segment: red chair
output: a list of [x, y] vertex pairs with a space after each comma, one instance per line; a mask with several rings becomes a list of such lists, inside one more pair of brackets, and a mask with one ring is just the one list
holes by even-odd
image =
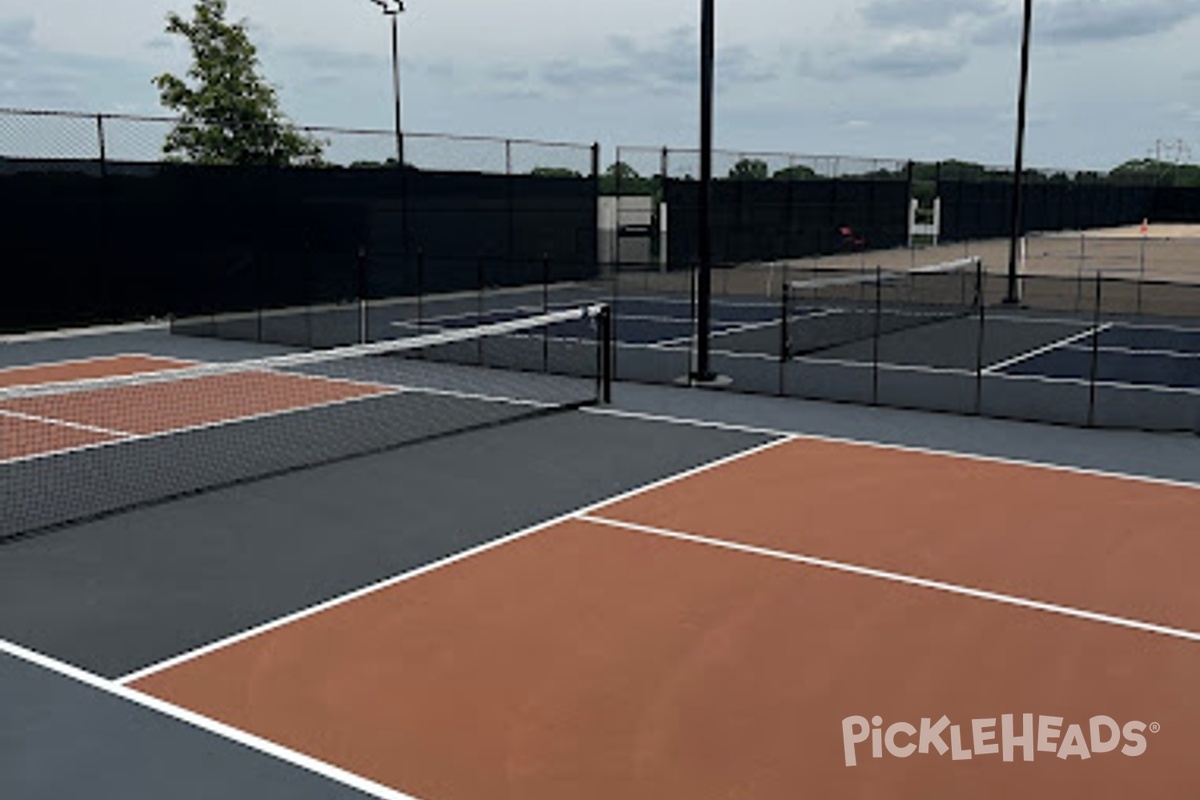
[[841, 247], [843, 251], [848, 250], [852, 252], [863, 250], [865, 247], [865, 237], [857, 235], [850, 226], [840, 226], [839, 233], [841, 237]]

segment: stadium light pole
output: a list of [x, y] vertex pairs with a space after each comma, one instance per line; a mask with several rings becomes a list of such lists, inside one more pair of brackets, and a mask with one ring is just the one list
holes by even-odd
[[1011, 214], [1011, 233], [1009, 251], [1007, 290], [1004, 303], [1014, 305], [1019, 303], [1018, 278], [1017, 273], [1019, 241], [1023, 233], [1022, 199], [1024, 148], [1026, 121], [1027, 94], [1030, 54], [1030, 36], [1032, 24], [1032, 0], [1024, 0], [1024, 12], [1022, 33], [1021, 60], [1018, 100], [1017, 126]]
[[698, 382], [710, 382], [715, 379], [710, 367], [711, 285], [712, 256], [711, 249], [712, 145], [715, 45], [715, 0], [701, 0], [701, 49], [700, 68], [701, 76], [700, 163], [700, 180], [698, 204], [699, 228], [698, 254], [699, 259], [696, 287], [697, 318], [697, 358], [692, 379]]
[[390, 18], [391, 28], [392, 72], [394, 108], [394, 122], [396, 143], [397, 165], [401, 169], [404, 165], [404, 152], [401, 116], [400, 71], [398, 49], [398, 15], [406, 10], [403, 0], [371, 0], [371, 2], [380, 7], [383, 13]]

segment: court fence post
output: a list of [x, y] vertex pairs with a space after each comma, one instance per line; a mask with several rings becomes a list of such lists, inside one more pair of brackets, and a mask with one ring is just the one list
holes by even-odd
[[1102, 273], [1097, 271], [1095, 281], [1095, 294], [1094, 301], [1091, 356], [1089, 387], [1089, 400], [1087, 418], [1087, 427], [1093, 427], [1095, 423], [1095, 415], [1097, 399], [1097, 381], [1099, 354], [1099, 345], [1101, 314], [1101, 308], [1103, 292]]
[[786, 381], [787, 363], [789, 359], [788, 326], [789, 287], [787, 276], [787, 269], [785, 265], [781, 283], [779, 308], [780, 312], [779, 327], [778, 394], [782, 396], [786, 394]]
[[603, 404], [612, 404], [613, 360], [613, 348], [614, 332], [612, 306], [604, 304], [597, 317], [598, 329], [597, 334], [600, 339], [598, 350], [597, 379], [600, 399]]
[[417, 330], [418, 334], [422, 334], [424, 327], [424, 313], [425, 269], [423, 248], [418, 247], [416, 255], [416, 290]]
[[357, 251], [356, 268], [356, 291], [358, 299], [359, 333], [359, 344], [366, 344], [369, 336], [367, 269], [367, 254], [365, 246], [360, 244]]
[[[485, 262], [483, 254], [481, 253], [477, 256], [476, 273], [476, 281], [477, 285], [476, 300], [477, 321], [483, 322], [485, 311], [485, 287], [486, 283], [485, 270]], [[477, 362], [482, 366], [484, 362], [483, 338], [479, 338], [476, 345], [477, 357]]]
[[[548, 253], [543, 252], [542, 259], [542, 313], [548, 313], [550, 306], [550, 258]], [[549, 351], [550, 331], [548, 326], [543, 328], [542, 343], [542, 371], [546, 372], [549, 368]]]
[[976, 300], [978, 315], [978, 324], [976, 348], [975, 389], [974, 411], [976, 415], [983, 415], [983, 369], [985, 346], [984, 342], [986, 331], [986, 290], [982, 259], [975, 259], [975, 282]]
[[876, 406], [879, 402], [879, 380], [880, 376], [879, 363], [880, 344], [882, 321], [882, 266], [877, 264], [875, 270], [875, 296], [872, 343], [872, 387], [871, 404]]

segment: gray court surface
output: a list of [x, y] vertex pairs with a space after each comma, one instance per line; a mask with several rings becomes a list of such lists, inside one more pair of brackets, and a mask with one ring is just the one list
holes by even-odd
[[[529, 419], [227, 488], [47, 532], [0, 546], [0, 638], [106, 678], [119, 677], [159, 661], [613, 496], [791, 433], [881, 442], [1143, 475], [1200, 484], [1200, 436], [1089, 430], [678, 388], [618, 384], [612, 406]], [[345, 798], [365, 796], [341, 784], [18, 658], [0, 654], [0, 799], [13, 798]], [[18, 351], [0, 348], [0, 363], [135, 351], [194, 358], [239, 358], [246, 352], [235, 343], [167, 337], [159, 331], [44, 344]], [[802, 507], [804, 486], [797, 486], [797, 504]]]
[[0, 637], [109, 677], [121, 675], [338, 595], [424, 565], [574, 509], [765, 441], [763, 436], [574, 413], [529, 420], [219, 490], [12, 542], [0, 549]]
[[174, 800], [211, 800], [215, 798], [287, 798], [297, 800], [352, 800], [371, 796], [263, 753], [255, 751], [172, 718], [0, 653], [0, 797], [10, 800], [89, 798], [96, 800], [167, 798]]

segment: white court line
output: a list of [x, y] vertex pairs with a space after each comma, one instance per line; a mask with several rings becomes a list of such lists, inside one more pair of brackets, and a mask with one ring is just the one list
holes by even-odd
[[[1176, 359], [1193, 359], [1200, 358], [1200, 352], [1183, 352], [1179, 351], [1110, 346], [1101, 346], [1097, 350], [1102, 353], [1108, 353], [1122, 355], [1157, 357], [1162, 357]], [[1091, 352], [1091, 348], [1077, 345], [1072, 345], [1064, 348], [1076, 352]]]
[[154, 330], [166, 330], [170, 324], [166, 322], [146, 322], [114, 325], [73, 328], [31, 333], [5, 335], [0, 337], [0, 344], [12, 344], [109, 335], [120, 333], [138, 332]]
[[320, 760], [125, 686], [5, 640], [0, 640], [0, 652], [108, 695], [115, 697], [234, 743], [383, 800], [417, 800], [413, 797]]
[[1193, 642], [1200, 642], [1200, 633], [1184, 629], [1000, 593], [822, 558], [772, 549], [592, 515], [581, 515], [579, 519], [596, 524], [752, 555], [863, 577], [936, 591], [1123, 628], [1156, 634]]
[[[0, 415], [19, 418], [117, 437], [110, 440], [39, 452], [0, 460], [0, 465], [25, 463], [146, 440], [163, 439], [177, 435], [329, 408], [404, 394], [424, 394], [459, 399], [545, 409], [561, 405], [551, 402], [407, 384], [393, 384], [336, 377], [283, 369], [247, 370], [255, 374], [288, 376], [309, 381], [345, 385], [374, 391], [368, 395], [325, 401], [185, 426], [144, 434], [123, 431], [0, 409]], [[159, 357], [137, 353], [123, 353], [118, 356], [105, 356], [60, 362], [44, 362], [48, 364], [73, 363], [128, 356]], [[223, 363], [164, 358], [183, 364], [198, 366], [205, 363]], [[6, 387], [0, 387], [0, 398]], [[154, 369], [145, 374], [154, 374]], [[170, 386], [166, 383], [157, 386]]]
[[[56, 367], [62, 365], [89, 364], [104, 361], [116, 361], [121, 359], [140, 358], [153, 360], [161, 362], [169, 362], [174, 366], [181, 364], [185, 365], [199, 363], [191, 360], [160, 356], [137, 352], [120, 352], [120, 353], [63, 359], [52, 361], [41, 361], [0, 366], [0, 375], [7, 373], [30, 371], [46, 367]], [[10, 387], [4, 385], [1, 389]], [[164, 365], [164, 369], [171, 368]], [[155, 371], [151, 368], [148, 372]]]
[[[121, 437], [129, 437], [135, 435], [130, 432], [77, 423], [66, 420], [29, 414], [0, 408], [0, 416], [35, 422], [51, 426], [61, 427], [110, 436]], [[7, 463], [1, 459], [0, 463]]]
[[611, 407], [584, 408], [583, 413], [707, 429], [721, 430], [767, 436], [784, 437], [791, 441], [809, 441], [852, 446], [894, 452], [951, 458], [983, 463], [1030, 468], [1083, 476], [1136, 482], [1168, 487], [1200, 490], [1200, 481], [1192, 482], [1148, 476], [1011, 457], [995, 456], [943, 449], [840, 436], [790, 431], [763, 426], [757, 426], [618, 409]]
[[383, 580], [216, 641], [144, 668], [117, 679], [116, 683], [126, 685], [185, 663], [385, 590], [422, 576], [515, 542], [608, 505], [646, 493], [780, 446], [794, 438], [787, 434], [781, 434], [771, 441], [646, 484], [642, 486], [601, 500], [424, 566]]
[[540, 305], [520, 305], [497, 308], [490, 308], [467, 310], [456, 313], [448, 313], [431, 316], [422, 315], [420, 319], [412, 318], [391, 321], [387, 324], [393, 327], [404, 328], [422, 328], [444, 322], [451, 322], [467, 320], [476, 320], [480, 317], [488, 317], [514, 314], [516, 319], [520, 319], [524, 315], [551, 313], [554, 309], [548, 311]]
[[[742, 333], [767, 327], [778, 327], [780, 323], [777, 319], [767, 321], [756, 321], [730, 324], [730, 326], [712, 330], [709, 337], [715, 339], [719, 337]], [[694, 337], [694, 333], [685, 337], [677, 337], [654, 342], [653, 346], [660, 348], [668, 348], [690, 343]]]
[[405, 390], [401, 387], [392, 387], [392, 392], [378, 392], [373, 394], [324, 402], [227, 419], [220, 420], [145, 434], [126, 434], [125, 438], [27, 455], [13, 458], [0, 460], [0, 465], [30, 462], [99, 449], [122, 446], [137, 442], [169, 438], [181, 434], [224, 427], [240, 423], [256, 421], [345, 405], [395, 395], [403, 394]]
[[[1037, 374], [1026, 374], [990, 373], [985, 369], [980, 374], [992, 381], [1024, 382], [1051, 385], [1088, 387], [1093, 384], [1088, 378], [1074, 378]], [[973, 380], [977, 376], [974, 370], [916, 364], [900, 364], [880, 361], [877, 366], [881, 372], [911, 373], [965, 378]], [[1195, 388], [1155, 384], [1141, 384], [1097, 379], [1094, 386], [1101, 388], [1164, 394], [1200, 395], [1200, 388]], [[812, 356], [793, 356], [791, 361], [802, 364], [871, 370], [875, 365], [870, 361], [863, 361]], [[778, 364], [779, 357], [764, 353], [712, 350], [712, 355], [732, 359], [767, 361]], [[621, 348], [644, 349], [683, 353], [689, 352], [685, 344], [665, 346], [658, 344], [624, 343]], [[802, 395], [787, 395], [796, 399], [819, 401], [826, 399], [818, 395], [808, 396]]]
[[1025, 352], [1006, 360], [990, 365], [983, 370], [983, 374], [991, 374], [1007, 368], [1016, 364], [1024, 362], [1057, 349], [1061, 349], [1075, 342], [1100, 333], [1113, 327], [1113, 323], [1108, 323], [1095, 327], [1091, 327], [1080, 333], [1053, 342], [1044, 346]]
[[[175, 428], [147, 434], [110, 432], [123, 438], [0, 460], [0, 465], [28, 462], [147, 440], [164, 439], [172, 436], [324, 409], [408, 394], [424, 394], [508, 405], [524, 406], [534, 408], [555, 408], [562, 404], [536, 400], [475, 393], [441, 388], [335, 379], [317, 375], [280, 371], [275, 374], [289, 375], [334, 383], [342, 383], [381, 390], [371, 394], [316, 403]], [[60, 423], [47, 417], [46, 422]], [[104, 434], [104, 428], [95, 430]]]

